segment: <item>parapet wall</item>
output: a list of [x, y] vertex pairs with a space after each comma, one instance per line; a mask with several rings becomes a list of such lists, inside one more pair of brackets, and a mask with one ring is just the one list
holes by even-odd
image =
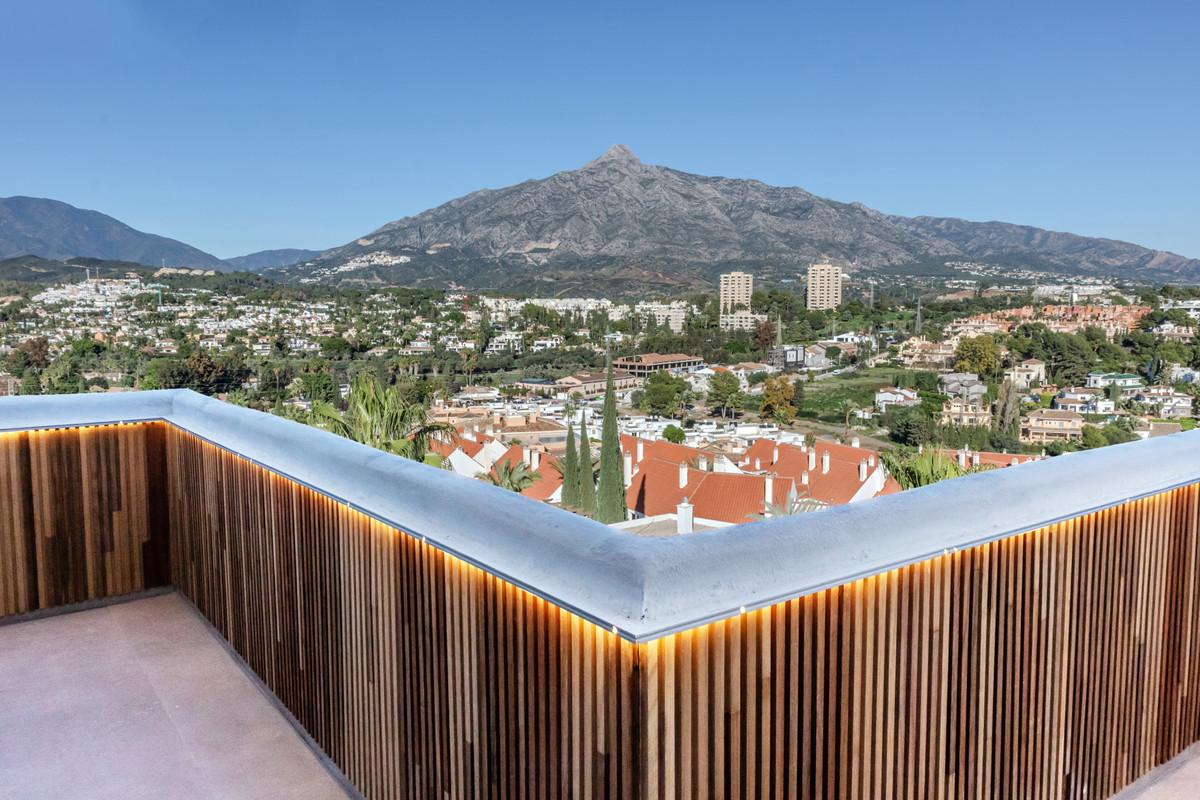
[[482, 484], [398, 459], [312, 429], [184, 392], [0, 401], [0, 615], [170, 583], [196, 604], [367, 797], [707, 797], [1105, 797], [1200, 738], [1200, 645], [1195, 618], [1200, 596], [1200, 440], [1185, 434], [994, 471], [880, 499], [791, 518], [664, 540], [633, 537]]

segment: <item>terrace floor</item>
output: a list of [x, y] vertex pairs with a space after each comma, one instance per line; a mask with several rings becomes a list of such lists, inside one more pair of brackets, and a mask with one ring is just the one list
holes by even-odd
[[1195, 744], [1181, 753], [1174, 759], [1149, 773], [1123, 791], [1114, 796], [1113, 800], [1194, 800], [1200, 796], [1200, 744]]
[[346, 792], [282, 714], [237, 663], [196, 611], [175, 593], [95, 609], [0, 626], [0, 797], [23, 798], [230, 798], [347, 798]]

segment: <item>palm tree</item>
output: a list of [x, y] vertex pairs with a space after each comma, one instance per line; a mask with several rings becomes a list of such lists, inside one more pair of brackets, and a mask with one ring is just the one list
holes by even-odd
[[985, 463], [975, 467], [963, 468], [952, 458], [943, 455], [932, 447], [921, 452], [913, 453], [905, 453], [897, 451], [885, 451], [880, 454], [881, 459], [889, 472], [905, 490], [924, 486], [948, 479], [993, 469], [995, 465]]
[[493, 472], [481, 474], [479, 478], [494, 485], [507, 490], [519, 493], [530, 487], [541, 478], [540, 473], [531, 469], [522, 461], [504, 461], [496, 464]]
[[419, 402], [407, 403], [396, 387], [383, 385], [373, 374], [362, 373], [355, 378], [348, 397], [346, 411], [340, 412], [329, 403], [315, 403], [311, 416], [312, 423], [336, 434], [375, 448], [421, 462], [426, 455], [430, 439], [440, 434], [451, 432], [454, 428], [448, 424], [429, 421], [426, 407]]
[[749, 519], [762, 520], [807, 513], [823, 508], [826, 504], [811, 498], [799, 498], [794, 486], [789, 489], [787, 497], [783, 503], [772, 503], [764, 508], [764, 513], [747, 515]]
[[464, 356], [462, 363], [463, 370], [466, 375], [467, 381], [467, 386], [471, 385], [471, 379], [474, 372], [478, 365], [478, 355], [473, 351]]
[[839, 405], [839, 412], [843, 417], [845, 434], [848, 435], [850, 428], [850, 418], [859, 410], [856, 403], [849, 399], [845, 399]]

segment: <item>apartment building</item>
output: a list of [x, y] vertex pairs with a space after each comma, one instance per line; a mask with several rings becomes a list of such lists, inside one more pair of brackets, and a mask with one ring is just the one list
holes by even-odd
[[720, 275], [720, 291], [719, 298], [721, 314], [731, 313], [740, 307], [746, 309], [750, 308], [753, 289], [753, 275], [742, 272], [733, 272]]
[[769, 318], [764, 314], [756, 314], [744, 309], [740, 309], [732, 313], [721, 314], [719, 320], [719, 328], [724, 331], [746, 331], [751, 332], [757, 330], [759, 326], [766, 322]]
[[1020, 438], [1022, 442], [1038, 444], [1044, 444], [1057, 441], [1071, 441], [1081, 439], [1084, 420], [1081, 414], [1071, 411], [1052, 409], [1038, 409], [1021, 418]]
[[1086, 387], [1091, 388], [1106, 389], [1110, 386], [1116, 386], [1124, 392], [1128, 390], [1136, 390], [1144, 385], [1144, 381], [1137, 375], [1128, 373], [1122, 373], [1094, 371], [1088, 374], [1086, 380]]
[[1027, 359], [1005, 371], [1005, 379], [1011, 382], [1019, 389], [1028, 389], [1044, 384], [1047, 379], [1045, 362], [1038, 359]]
[[1188, 394], [1176, 391], [1173, 387], [1165, 385], [1155, 385], [1138, 389], [1131, 398], [1133, 402], [1153, 408], [1158, 415], [1164, 418], [1178, 418], [1191, 416], [1193, 405], [1192, 397]]
[[[581, 371], [554, 381], [559, 396], [589, 398], [601, 395], [605, 392], [607, 383], [607, 374], [603, 371]], [[614, 369], [613, 374], [614, 390], [619, 392], [635, 388], [643, 384], [644, 379], [623, 370]]]
[[835, 309], [842, 304], [842, 275], [840, 267], [825, 263], [812, 265], [808, 268], [807, 279], [807, 308], [811, 310]]
[[614, 369], [621, 370], [638, 377], [647, 377], [650, 373], [662, 370], [668, 370], [674, 372], [690, 372], [700, 368], [704, 365], [703, 359], [693, 356], [679, 353], [667, 354], [658, 354], [650, 353], [618, 358], [613, 361]]
[[985, 427], [990, 426], [992, 418], [990, 407], [987, 403], [975, 398], [954, 397], [944, 403], [941, 414], [941, 424], [948, 425], [978, 427]]
[[1115, 412], [1116, 408], [1115, 402], [1107, 397], [1101, 389], [1090, 389], [1086, 387], [1069, 387], [1061, 390], [1052, 401], [1053, 409], [1076, 412], [1082, 414], [1105, 414]]

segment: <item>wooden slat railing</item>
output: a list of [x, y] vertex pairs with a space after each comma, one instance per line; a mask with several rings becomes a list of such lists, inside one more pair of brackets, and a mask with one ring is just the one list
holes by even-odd
[[191, 599], [366, 796], [403, 798], [1101, 798], [1111, 794], [1200, 738], [1200, 640], [1195, 619], [1200, 597], [1200, 487], [1179, 485], [947, 552], [664, 635], [632, 641], [389, 523], [164, 421], [50, 432], [0, 433], [0, 613], [10, 614], [169, 582]]

